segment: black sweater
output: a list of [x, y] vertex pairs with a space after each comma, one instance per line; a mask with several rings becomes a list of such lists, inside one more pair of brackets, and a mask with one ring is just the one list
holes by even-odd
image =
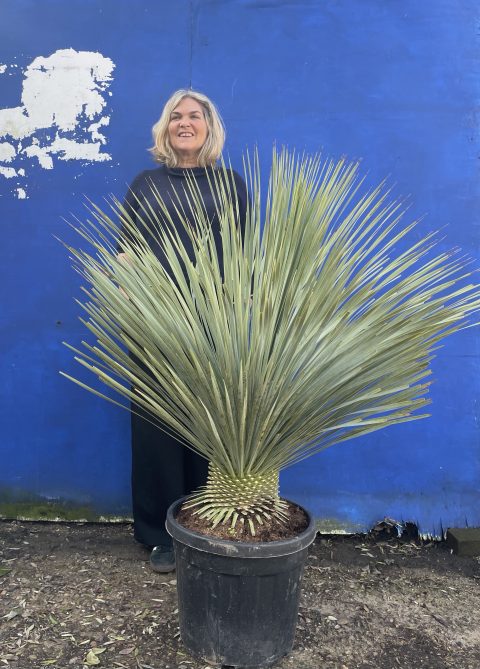
[[[146, 215], [141, 212], [141, 205], [151, 205], [161, 218], [151, 187], [157, 189], [165, 203], [175, 226], [188, 253], [192, 258], [192, 246], [186, 230], [182, 224], [175, 209], [184, 210], [188, 214], [191, 210], [188, 201], [188, 175], [193, 175], [197, 183], [202, 196], [205, 210], [213, 230], [218, 256], [222, 263], [222, 254], [219, 222], [216, 213], [213, 194], [209, 180], [214, 184], [213, 175], [207, 173], [216, 170], [218, 174], [222, 175], [223, 171], [217, 168], [170, 168], [163, 165], [155, 169], [143, 171], [133, 180], [124, 202], [124, 206], [133, 218], [138, 220], [139, 229], [143, 228], [140, 218]], [[238, 198], [240, 220], [239, 224], [243, 234], [245, 222], [248, 198], [244, 180], [233, 170], [227, 170], [228, 179], [234, 183]], [[147, 230], [143, 229], [144, 236], [157, 257], [163, 262], [163, 253], [157, 242]], [[118, 243], [118, 250], [122, 252], [121, 237]]]

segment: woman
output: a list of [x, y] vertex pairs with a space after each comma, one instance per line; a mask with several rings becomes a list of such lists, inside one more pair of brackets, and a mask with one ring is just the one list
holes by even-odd
[[[152, 185], [162, 197], [186, 247], [191, 248], [188, 236], [176, 213], [180, 203], [186, 212], [191, 211], [186, 193], [188, 180], [193, 174], [201, 193], [206, 213], [212, 226], [220, 256], [221, 254], [218, 220], [215, 211], [214, 195], [208, 171], [214, 169], [223, 149], [225, 134], [223, 123], [213, 103], [203, 94], [190, 90], [178, 90], [167, 101], [160, 118], [153, 128], [154, 145], [151, 150], [154, 158], [161, 165], [155, 169], [144, 171], [133, 180], [124, 205], [133, 217], [137, 214], [142, 203], [151, 204], [160, 216], [152, 191]], [[137, 540], [151, 549], [150, 562], [154, 571], [169, 572], [175, 568], [172, 541], [165, 529], [166, 512], [171, 503], [207, 482], [207, 462], [197, 454], [182, 446], [172, 437], [157, 429], [137, 415], [132, 413], [132, 486], [134, 535]], [[247, 205], [246, 184], [236, 172], [229, 170], [226, 174], [235, 184], [239, 202], [239, 223], [243, 228]], [[152, 237], [145, 231], [147, 240], [158, 258], [163, 261], [161, 249]], [[124, 253], [119, 253], [120, 258], [126, 257]], [[135, 411], [142, 413], [138, 406]]]

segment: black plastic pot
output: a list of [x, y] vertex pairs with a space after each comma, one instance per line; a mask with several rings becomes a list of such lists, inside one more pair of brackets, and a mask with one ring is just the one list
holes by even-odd
[[222, 540], [192, 532], [176, 522], [176, 515], [183, 501], [179, 500], [169, 508], [166, 527], [174, 542], [176, 558], [179, 621], [181, 639], [190, 652], [212, 664], [249, 668], [271, 665], [289, 652], [293, 644], [297, 619], [301, 579], [309, 545], [315, 540], [315, 523], [308, 511], [309, 524], [305, 531], [291, 539], [271, 542], [253, 543]]

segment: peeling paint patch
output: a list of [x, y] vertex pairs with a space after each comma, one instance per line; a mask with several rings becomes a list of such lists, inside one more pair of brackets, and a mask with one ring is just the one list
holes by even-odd
[[8, 179], [12, 178], [18, 175], [14, 168], [10, 167], [3, 167], [0, 163], [0, 175], [4, 176], [7, 180]]
[[[103, 150], [107, 140], [101, 129], [109, 124], [107, 96], [111, 94], [108, 90], [115, 66], [112, 60], [97, 52], [79, 51], [70, 48], [59, 50], [47, 57], [39, 56], [25, 69], [20, 106], [0, 109], [0, 175], [7, 179], [17, 176], [22, 177], [23, 182], [12, 189], [12, 193], [22, 199], [26, 193], [29, 174], [36, 168], [53, 169], [57, 160], [65, 161], [78, 160], [87, 163], [111, 160], [111, 155]], [[1, 63], [0, 74], [4, 73], [8, 66]]]
[[49, 154], [47, 148], [43, 148], [35, 143], [30, 146], [26, 147], [24, 150], [25, 155], [32, 157], [36, 157], [40, 166], [44, 169], [53, 169], [53, 160]]
[[16, 150], [14, 145], [8, 142], [0, 142], [0, 161], [8, 163], [12, 161], [16, 155]]

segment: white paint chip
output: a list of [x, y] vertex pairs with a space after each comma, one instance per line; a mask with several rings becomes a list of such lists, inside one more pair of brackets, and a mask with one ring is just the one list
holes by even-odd
[[5, 73], [7, 69], [7, 65], [3, 64], [0, 64], [0, 75]]
[[15, 169], [11, 167], [5, 167], [1, 165], [0, 166], [0, 175], [2, 175], [6, 178], [9, 179], [14, 177], [18, 175]]
[[12, 162], [16, 155], [16, 149], [14, 145], [8, 142], [0, 142], [0, 162], [5, 162], [7, 163]]
[[[72, 49], [62, 49], [47, 57], [39, 56], [25, 69], [21, 99], [21, 106], [0, 109], [0, 174], [6, 178], [19, 175], [27, 177], [36, 168], [53, 169], [56, 161], [78, 160], [87, 163], [111, 160], [111, 155], [101, 149], [108, 141], [100, 129], [109, 125], [110, 117], [106, 112], [108, 89], [112, 79], [112, 73], [115, 66], [112, 60], [97, 52], [79, 51]], [[18, 197], [24, 199], [25, 188], [17, 188], [12, 191]], [[6, 71], [7, 65], [1, 64], [0, 74]], [[13, 162], [14, 167], [4, 165]], [[31, 158], [36, 159], [32, 167]], [[26, 166], [19, 169], [20, 163]]]
[[111, 160], [111, 155], [101, 152], [101, 142], [83, 142], [75, 141], [57, 136], [50, 146], [50, 153], [56, 153], [61, 160], [75, 160], [100, 161]]
[[45, 169], [53, 169], [53, 160], [49, 154], [50, 147], [46, 147], [42, 148], [37, 144], [32, 144], [24, 149], [25, 154], [30, 157], [36, 157], [40, 166]]

